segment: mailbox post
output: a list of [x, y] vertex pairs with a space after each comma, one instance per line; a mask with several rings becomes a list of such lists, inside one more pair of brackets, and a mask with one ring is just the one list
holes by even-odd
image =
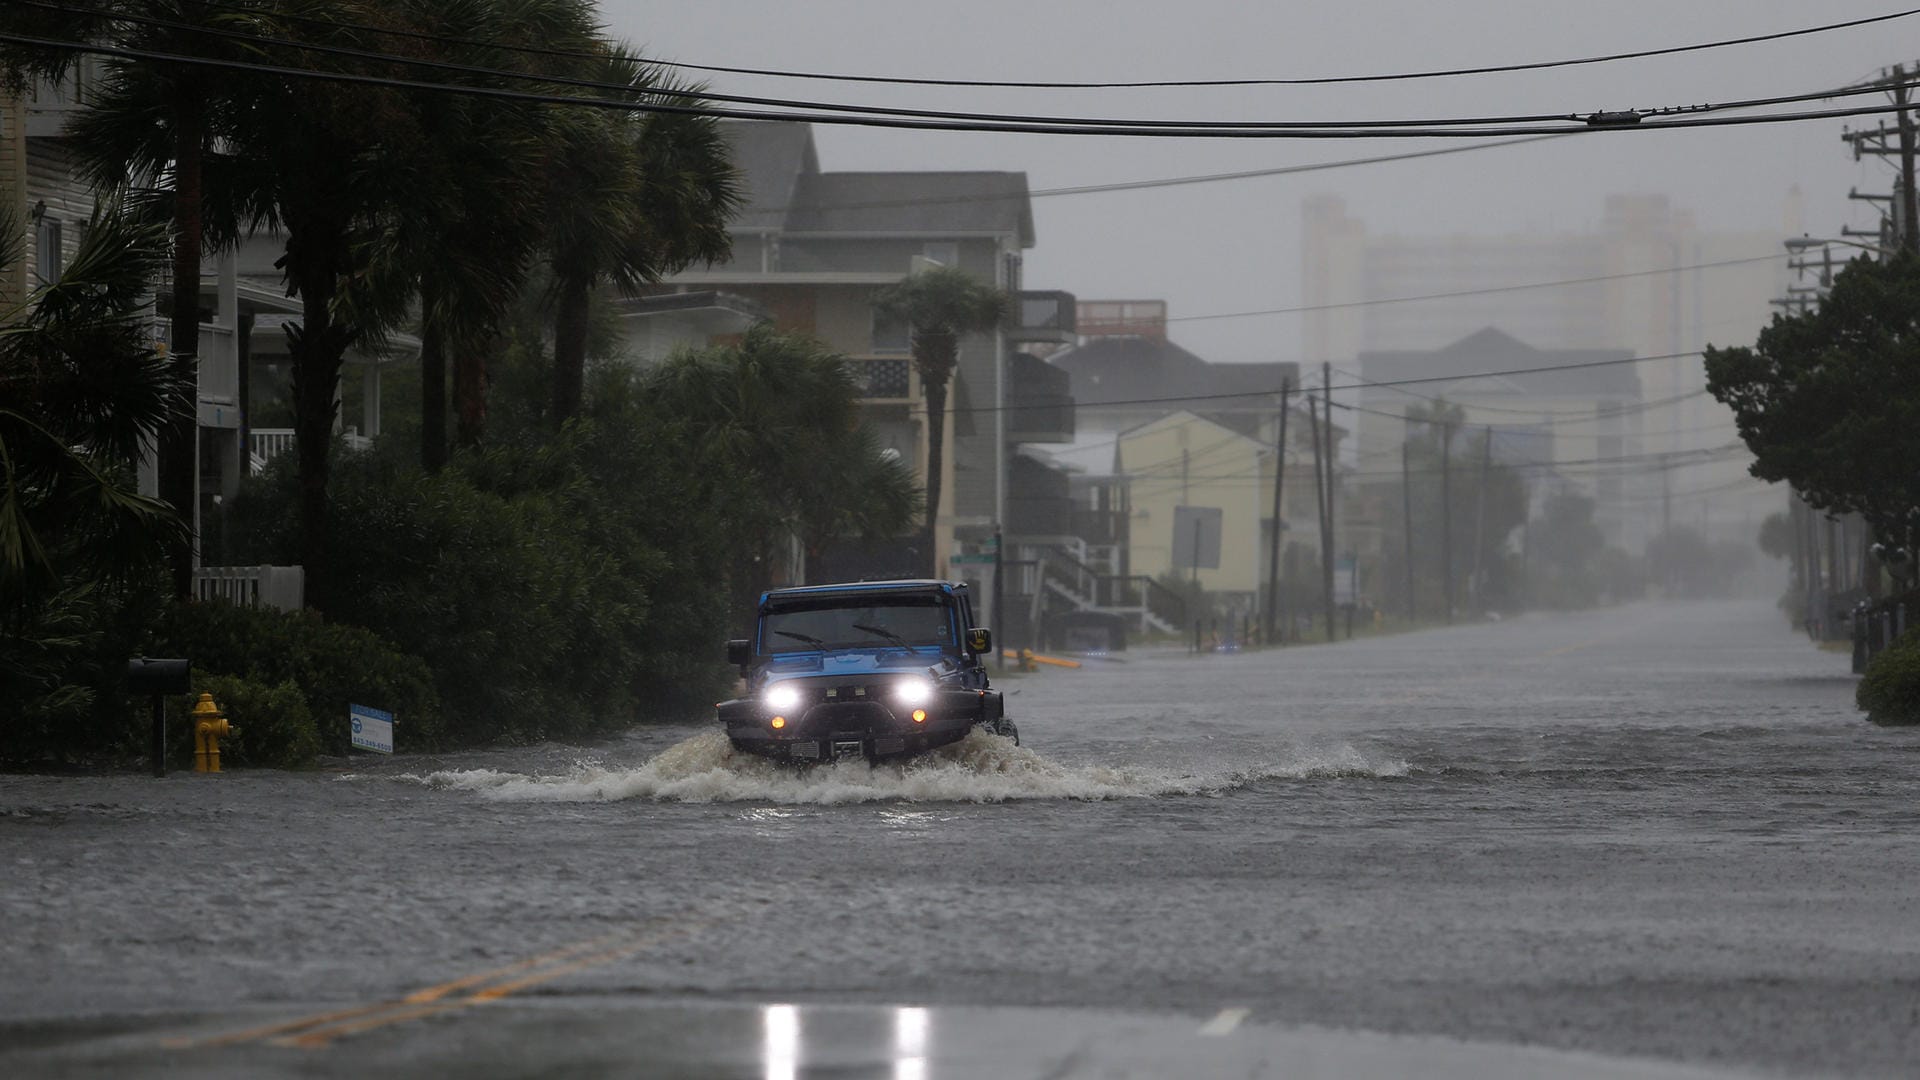
[[165, 777], [165, 723], [164, 698], [169, 695], [189, 693], [190, 689], [190, 660], [182, 658], [134, 658], [129, 660], [127, 672], [129, 693], [150, 695], [152, 699], [151, 760], [155, 777]]

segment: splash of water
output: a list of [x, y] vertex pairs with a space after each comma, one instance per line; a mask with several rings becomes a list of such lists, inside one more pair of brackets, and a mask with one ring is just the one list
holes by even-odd
[[469, 791], [500, 801], [592, 802], [643, 799], [694, 802], [769, 802], [778, 804], [821, 805], [887, 801], [928, 802], [995, 802], [1030, 799], [1100, 800], [1178, 795], [1216, 795], [1261, 779], [1402, 776], [1410, 770], [1406, 762], [1371, 763], [1351, 747], [1299, 756], [1284, 764], [1206, 775], [1100, 765], [1066, 766], [1000, 737], [977, 730], [953, 745], [897, 763], [849, 760], [806, 767], [790, 766], [734, 751], [723, 732], [705, 732], [686, 739], [636, 767], [580, 766], [562, 775], [530, 775], [487, 769], [443, 771], [407, 778], [440, 789]]

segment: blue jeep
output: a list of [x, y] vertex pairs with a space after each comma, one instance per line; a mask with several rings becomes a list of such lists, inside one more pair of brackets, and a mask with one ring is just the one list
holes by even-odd
[[991, 689], [983, 658], [991, 649], [991, 632], [975, 625], [967, 586], [934, 580], [898, 580], [775, 589], [760, 598], [754, 638], [728, 641], [728, 661], [740, 667], [747, 695], [717, 705], [718, 716], [735, 749], [787, 761], [810, 762], [856, 756], [877, 759], [915, 754], [959, 740], [977, 725], [1018, 742], [1017, 728], [1005, 716], [1001, 692]]

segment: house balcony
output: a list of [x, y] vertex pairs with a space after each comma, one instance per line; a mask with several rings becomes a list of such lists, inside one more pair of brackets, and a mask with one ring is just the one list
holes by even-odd
[[1071, 378], [1068, 372], [1031, 355], [1016, 352], [1011, 355], [1006, 402], [1008, 439], [1013, 442], [1050, 443], [1072, 442], [1075, 430], [1074, 401], [1070, 393]]
[[1076, 322], [1077, 302], [1074, 294], [1058, 291], [1023, 291], [1015, 294], [1017, 318], [1006, 330], [1007, 340], [1017, 344], [1038, 343], [1060, 345], [1071, 345], [1077, 342]]
[[906, 356], [860, 356], [851, 358], [857, 391], [863, 400], [870, 403], [913, 402], [919, 399], [920, 390], [918, 377], [911, 359]]

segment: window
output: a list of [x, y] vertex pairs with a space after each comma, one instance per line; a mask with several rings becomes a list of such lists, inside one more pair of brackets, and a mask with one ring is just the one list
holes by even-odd
[[959, 259], [958, 242], [946, 241], [948, 242], [928, 242], [923, 245], [923, 256], [927, 259], [943, 266], [953, 267], [958, 265]]
[[45, 283], [58, 280], [63, 268], [62, 229], [60, 222], [49, 215], [41, 218], [36, 229], [36, 272]]
[[906, 319], [886, 316], [876, 310], [872, 317], [872, 352], [879, 354], [898, 354], [911, 352], [911, 328]]

